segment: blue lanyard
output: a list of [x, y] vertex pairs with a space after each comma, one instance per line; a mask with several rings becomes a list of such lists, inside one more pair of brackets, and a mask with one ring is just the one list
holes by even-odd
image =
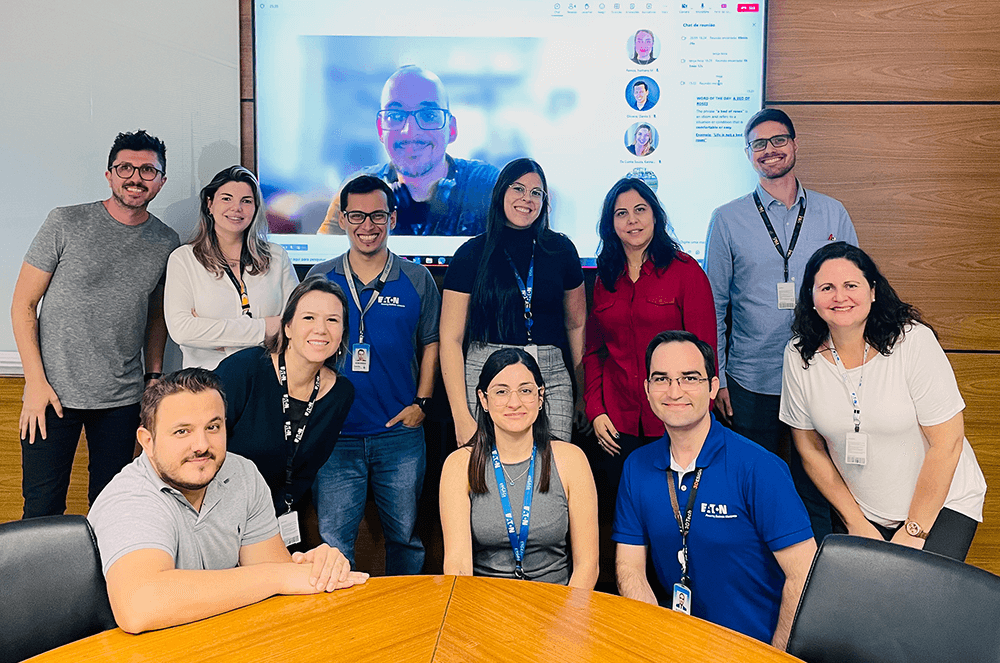
[[521, 523], [519, 532], [515, 527], [512, 510], [502, 466], [495, 444], [492, 450], [492, 460], [497, 482], [498, 490], [505, 519], [509, 540], [512, 547], [515, 563], [514, 576], [519, 579], [526, 579], [522, 566], [529, 531], [530, 511], [533, 489], [533, 483], [536, 452], [534, 445], [527, 475], [523, 503]]
[[513, 271], [525, 305], [524, 314], [528, 343], [532, 343], [531, 329], [533, 322], [531, 308], [531, 303], [533, 287], [534, 247], [533, 242], [531, 258], [529, 265], [527, 285], [523, 281], [512, 259], [506, 249], [504, 251], [506, 257]]

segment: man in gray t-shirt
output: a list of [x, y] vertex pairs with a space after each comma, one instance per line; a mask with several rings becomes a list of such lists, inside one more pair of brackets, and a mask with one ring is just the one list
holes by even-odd
[[191, 622], [259, 601], [275, 594], [305, 594], [336, 590], [365, 582], [368, 574], [352, 572], [345, 555], [325, 544], [307, 552], [290, 555], [282, 540], [268, 487], [252, 462], [226, 451], [225, 399], [219, 377], [203, 368], [189, 368], [166, 376], [146, 389], [141, 402], [141, 424], [136, 435], [144, 453], [114, 477], [94, 503], [88, 516], [97, 538], [113, 612], [121, 629], [133, 633]]
[[39, 230], [25, 256], [14, 292], [11, 313], [13, 329], [25, 376], [25, 389], [19, 425], [22, 446], [24, 518], [64, 513], [71, 468], [81, 431], [85, 427], [90, 453], [90, 503], [113, 476], [132, 459], [143, 383], [143, 349], [148, 380], [160, 375], [166, 332], [162, 309], [162, 286], [167, 256], [179, 245], [178, 235], [146, 210], [165, 182], [165, 145], [142, 130], [118, 135], [111, 149], [106, 175], [112, 195], [105, 201], [54, 209]]

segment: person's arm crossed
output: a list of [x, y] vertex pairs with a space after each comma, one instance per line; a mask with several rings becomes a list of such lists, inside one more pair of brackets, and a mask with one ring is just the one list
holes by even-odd
[[134, 634], [196, 621], [254, 603], [277, 594], [308, 594], [344, 588], [366, 582], [368, 574], [350, 571], [346, 558], [338, 551], [323, 545], [306, 553], [289, 554], [278, 534], [266, 541], [242, 547], [240, 551], [240, 565], [234, 569], [214, 570], [176, 570], [172, 556], [159, 549], [142, 549], [124, 555], [107, 570], [107, 584], [110, 602], [117, 622], [124, 631]]

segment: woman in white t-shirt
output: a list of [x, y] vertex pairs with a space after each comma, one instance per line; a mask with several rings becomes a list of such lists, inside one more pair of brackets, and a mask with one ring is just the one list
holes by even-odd
[[232, 166], [218, 173], [200, 193], [200, 221], [193, 240], [172, 252], [167, 263], [164, 297], [164, 313], [170, 337], [181, 347], [184, 368], [196, 366], [212, 370], [226, 357], [244, 348], [259, 345], [277, 334], [283, 307], [298, 281], [289, 257], [282, 247], [266, 240], [267, 223], [262, 204], [259, 184], [251, 172], [240, 166]]
[[964, 560], [982, 515], [986, 484], [974, 453], [964, 435], [963, 402], [950, 364], [933, 332], [914, 307], [901, 301], [869, 256], [860, 249], [839, 241], [817, 250], [806, 265], [792, 328], [793, 338], [785, 349], [780, 419], [792, 427], [792, 436], [808, 474], [842, 519], [840, 532], [886, 540]]

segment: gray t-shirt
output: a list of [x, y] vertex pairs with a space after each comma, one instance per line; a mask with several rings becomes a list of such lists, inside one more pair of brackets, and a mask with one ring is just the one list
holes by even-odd
[[252, 462], [236, 454], [228, 453], [222, 467], [207, 488], [200, 512], [195, 510], [179, 491], [166, 485], [155, 472], [144, 452], [112, 479], [93, 504], [88, 517], [98, 542], [104, 573], [122, 556], [141, 549], [160, 549], [172, 556], [177, 569], [198, 570], [218, 570], [237, 567], [240, 547], [265, 541], [279, 532], [269, 489]]
[[140, 400], [143, 388], [141, 353], [144, 344], [149, 296], [162, 285], [167, 257], [179, 244], [178, 234], [152, 215], [140, 226], [128, 226], [115, 220], [100, 201], [76, 206], [54, 209], [40, 228], [25, 256], [25, 262], [52, 275], [39, 312], [39, 341], [46, 377], [65, 407], [85, 409], [106, 408], [134, 404]]

